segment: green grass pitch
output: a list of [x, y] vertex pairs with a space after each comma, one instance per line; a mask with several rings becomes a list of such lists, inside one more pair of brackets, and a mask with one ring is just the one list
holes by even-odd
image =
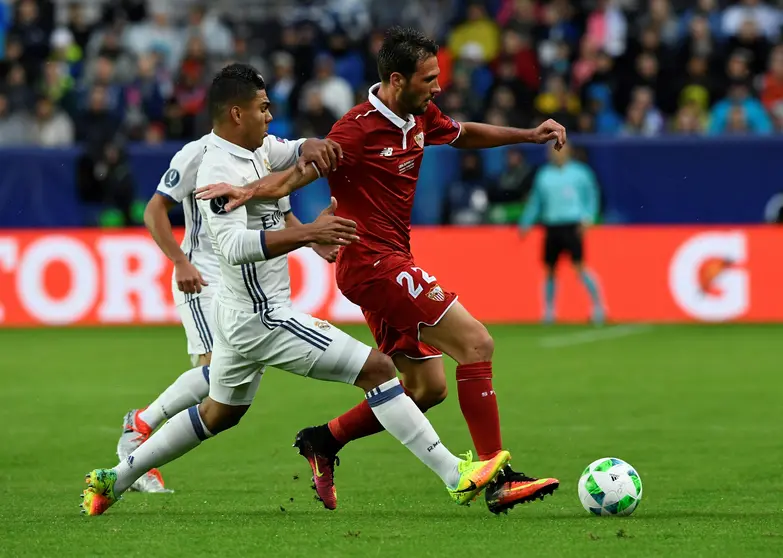
[[[439, 480], [386, 433], [354, 443], [343, 450], [337, 473], [339, 509], [330, 513], [312, 498], [307, 465], [291, 446], [298, 428], [324, 421], [362, 399], [356, 388], [301, 379], [273, 370], [266, 375], [253, 408], [239, 426], [162, 469], [174, 495], [129, 494], [103, 517], [81, 517], [78, 506], [84, 473], [95, 467], [112, 466], [123, 413], [147, 402], [189, 365], [180, 328], [140, 328], [1, 330], [0, 452], [0, 556], [456, 556], [780, 556], [783, 552], [783, 326], [621, 326], [599, 329], [572, 327], [496, 326], [495, 385], [500, 403], [505, 445], [512, 451], [515, 467], [535, 476], [549, 475], [561, 478], [561, 489], [545, 501], [518, 507], [506, 516], [492, 516], [480, 500], [468, 508], [453, 506]], [[581, 470], [594, 459], [616, 455], [637, 467], [644, 484], [644, 500], [630, 518], [593, 518], [578, 504], [576, 483]], [[468, 431], [461, 417], [449, 361], [451, 396], [428, 415], [447, 446], [457, 454], [471, 447]], [[365, 327], [350, 327], [349, 332], [370, 341]]]

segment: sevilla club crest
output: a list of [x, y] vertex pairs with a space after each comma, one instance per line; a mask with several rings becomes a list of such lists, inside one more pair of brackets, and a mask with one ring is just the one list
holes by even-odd
[[414, 140], [417, 145], [421, 148], [425, 147], [424, 146], [424, 134], [423, 132], [419, 132], [414, 136]]

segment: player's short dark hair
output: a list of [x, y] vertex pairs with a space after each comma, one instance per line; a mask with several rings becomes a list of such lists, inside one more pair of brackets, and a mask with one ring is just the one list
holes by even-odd
[[226, 107], [250, 102], [255, 98], [259, 90], [267, 89], [264, 79], [256, 69], [248, 64], [235, 63], [224, 67], [214, 78], [209, 91], [209, 108], [212, 119], [217, 119], [222, 115]]
[[416, 29], [411, 28], [393, 27], [387, 31], [382, 45], [378, 55], [378, 72], [381, 80], [385, 82], [389, 81], [392, 73], [401, 73], [407, 80], [416, 72], [417, 63], [437, 54], [438, 50], [438, 44]]

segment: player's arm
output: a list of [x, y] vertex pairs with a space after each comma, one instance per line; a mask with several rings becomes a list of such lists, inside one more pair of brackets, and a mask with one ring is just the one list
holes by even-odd
[[264, 141], [272, 171], [283, 171], [294, 165], [298, 166], [302, 173], [309, 164], [315, 165], [322, 177], [336, 169], [342, 158], [342, 150], [339, 143], [330, 139], [304, 138], [292, 141], [274, 136], [270, 136]]
[[554, 148], [560, 150], [567, 140], [565, 128], [555, 121], [550, 119], [533, 129], [524, 129], [496, 126], [482, 123], [470, 122], [461, 123], [461, 131], [459, 137], [450, 144], [454, 147], [464, 149], [480, 149], [525, 143], [544, 144], [550, 141], [555, 140]]
[[156, 192], [147, 204], [144, 213], [144, 223], [156, 243], [164, 254], [174, 265], [174, 278], [179, 290], [187, 294], [200, 293], [203, 287], [208, 285], [199, 272], [191, 263], [174, 236], [168, 212], [177, 204], [176, 200], [163, 194]]
[[211, 200], [221, 198], [225, 198], [224, 210], [229, 212], [243, 205], [252, 199], [265, 200], [277, 200], [289, 195], [294, 191], [311, 183], [321, 176], [315, 164], [307, 166], [303, 173], [296, 166], [284, 171], [272, 173], [243, 187], [236, 187], [224, 182], [210, 184], [197, 188], [195, 197], [199, 200]]

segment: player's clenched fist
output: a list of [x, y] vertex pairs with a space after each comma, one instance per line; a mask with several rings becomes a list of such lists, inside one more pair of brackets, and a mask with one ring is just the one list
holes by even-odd
[[200, 272], [187, 260], [175, 262], [174, 273], [175, 281], [179, 290], [186, 294], [202, 293], [202, 286], [209, 285], [203, 278]]

